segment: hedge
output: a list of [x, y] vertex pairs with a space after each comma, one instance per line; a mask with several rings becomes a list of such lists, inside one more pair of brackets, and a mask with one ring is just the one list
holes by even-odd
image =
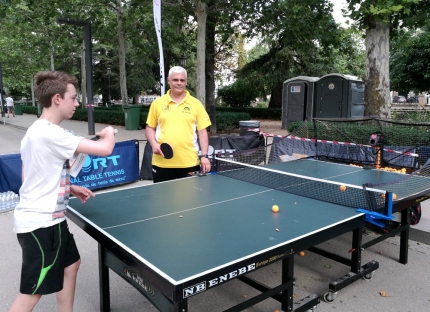
[[[239, 121], [251, 120], [251, 116], [249, 113], [240, 111], [233, 112], [225, 111], [216, 111], [217, 131], [220, 132], [233, 131], [239, 128]], [[124, 113], [121, 108], [121, 106], [116, 106], [112, 107], [96, 107], [94, 117], [96, 123], [99, 123], [113, 125], [125, 126], [125, 120]], [[82, 108], [78, 107], [75, 112], [71, 120], [88, 121], [87, 110]], [[140, 125], [144, 128], [146, 124], [147, 117], [149, 111], [149, 107], [142, 106], [140, 110]], [[22, 108], [23, 113], [37, 115], [37, 107], [33, 106], [23, 105]]]

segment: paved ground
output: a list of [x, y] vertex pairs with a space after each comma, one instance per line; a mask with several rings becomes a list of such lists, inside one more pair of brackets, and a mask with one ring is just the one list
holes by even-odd
[[[321, 312], [336, 311], [354, 312], [407, 311], [430, 311], [430, 272], [428, 268], [430, 259], [430, 202], [423, 202], [423, 219], [412, 231], [411, 236], [408, 265], [397, 263], [399, 239], [395, 237], [374, 246], [363, 252], [363, 263], [373, 260], [379, 261], [380, 267], [371, 280], [361, 280], [340, 291], [335, 301], [331, 304], [323, 302], [316, 309]], [[0, 312], [7, 311], [18, 291], [21, 259], [21, 252], [12, 229], [13, 212], [0, 213], [0, 247], [2, 251], [0, 258]], [[90, 237], [71, 222], [69, 223], [81, 253], [82, 263], [79, 273], [75, 303], [75, 311], [91, 312], [99, 309], [97, 253], [97, 245]], [[310, 293], [316, 293], [322, 296], [328, 289], [328, 283], [349, 272], [343, 265], [315, 255], [307, 251], [304, 257], [296, 257], [296, 277], [295, 298], [301, 298]], [[191, 298], [190, 303], [190, 311], [220, 311], [240, 302], [256, 294], [254, 290], [234, 279], [233, 281]], [[142, 295], [115, 274], [111, 273], [111, 311], [146, 311], [151, 312], [156, 310]], [[25, 129], [36, 120], [36, 116], [23, 114], [12, 118], [0, 119], [0, 154], [8, 154], [19, 153], [20, 142], [25, 133]], [[274, 287], [279, 280], [280, 263], [275, 264], [255, 272], [253, 276]], [[145, 140], [144, 131], [127, 131], [120, 126], [117, 141], [136, 139], [141, 140], [140, 160], [144, 149]], [[323, 244], [324, 248], [342, 254], [349, 250], [348, 240], [349, 234]], [[42, 298], [34, 311], [42, 312], [56, 311], [55, 296], [49, 295]], [[65, 121], [62, 126], [79, 134], [89, 137], [87, 122]], [[261, 121], [262, 132], [283, 135], [287, 132], [281, 129], [281, 121]], [[263, 311], [274, 311], [280, 308], [279, 304], [270, 299], [246, 310], [250, 312]], [[376, 236], [372, 231], [363, 236], [364, 242]], [[95, 124], [96, 131], [102, 129], [105, 125]], [[152, 181], [138, 181], [133, 184], [148, 184]]]

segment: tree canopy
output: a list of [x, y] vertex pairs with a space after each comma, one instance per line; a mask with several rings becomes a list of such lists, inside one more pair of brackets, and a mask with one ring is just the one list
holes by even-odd
[[391, 55], [390, 62], [390, 77], [392, 89], [402, 92], [407, 92], [411, 91], [420, 92], [426, 92], [430, 91], [430, 28], [428, 26], [417, 31], [410, 31], [403, 32], [397, 36], [392, 41]]
[[[369, 71], [369, 53], [362, 49], [362, 35], [367, 34], [379, 22], [396, 34], [398, 29], [408, 28], [411, 32], [400, 36], [390, 51], [395, 62], [391, 62], [393, 87], [402, 85], [412, 89], [412, 81], [420, 80], [422, 86], [414, 85], [413, 90], [422, 90], [428, 78], [425, 66], [427, 31], [415, 32], [416, 28], [423, 26], [430, 11], [428, 1], [412, 0], [347, 0], [350, 9], [349, 14], [360, 28], [341, 28], [332, 17], [332, 3], [328, 0], [225, 0], [221, 1], [209, 0], [164, 0], [162, 4], [162, 31], [166, 77], [169, 67], [186, 63], [188, 74], [188, 87], [195, 95], [198, 83], [203, 79], [206, 87], [206, 103], [214, 106], [215, 81], [223, 82], [225, 69], [243, 81], [237, 84], [241, 89], [250, 85], [259, 96], [271, 94], [270, 107], [281, 107], [282, 81], [299, 75], [318, 76], [337, 72], [366, 78], [366, 89], [374, 93], [381, 80], [390, 78], [378, 74], [379, 70], [376, 65]], [[5, 0], [0, 2], [0, 57], [3, 67], [4, 88], [17, 96], [29, 96], [31, 77], [40, 70], [56, 69], [66, 71], [82, 78], [81, 66], [82, 46], [84, 36], [82, 28], [69, 25], [59, 25], [56, 18], [61, 17], [91, 21], [92, 25], [94, 93], [103, 94], [107, 101], [108, 94], [117, 99], [128, 93], [131, 97], [144, 92], [150, 93], [159, 92], [159, 55], [151, 2], [139, 0], [66, 0], [59, 2], [55, 0]], [[205, 65], [205, 77], [198, 76], [197, 39], [198, 23], [196, 5], [204, 4], [207, 10], [204, 53]], [[257, 46], [247, 54], [244, 50], [244, 42], [251, 38], [260, 38]], [[400, 72], [403, 63], [410, 70]], [[369, 97], [370, 102], [380, 103], [375, 98]], [[389, 92], [389, 82], [384, 86]], [[368, 65], [366, 69], [366, 54]]]
[[254, 86], [260, 90], [266, 90], [266, 94], [271, 94], [270, 107], [281, 107], [282, 103], [281, 94], [283, 81], [296, 76], [321, 76], [326, 74], [340, 71], [344, 74], [359, 74], [363, 72], [362, 59], [356, 57], [360, 54], [355, 40], [351, 36], [351, 32], [347, 32], [334, 21], [332, 14], [332, 4], [327, 0], [291, 0], [287, 1], [257, 1], [254, 8], [250, 8], [244, 18], [250, 34], [258, 35], [269, 48], [267, 53], [247, 63], [238, 73], [239, 78], [246, 78], [251, 81]]
[[426, 24], [429, 19], [430, 13], [430, 2], [421, 0], [346, 0], [348, 4], [349, 15], [355, 22], [361, 30], [365, 31], [366, 57], [365, 90], [365, 115], [378, 115], [386, 118], [390, 118], [390, 77], [389, 68], [390, 50], [389, 48], [390, 36], [393, 29], [415, 29], [421, 27]]

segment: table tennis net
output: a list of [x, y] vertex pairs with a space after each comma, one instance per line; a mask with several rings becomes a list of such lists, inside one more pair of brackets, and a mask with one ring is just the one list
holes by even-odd
[[[296, 161], [303, 157], [312, 158], [316, 158], [320, 160], [333, 161], [336, 163], [343, 163], [334, 157], [341, 154], [348, 156], [349, 164], [360, 163], [359, 159], [351, 154], [351, 150], [359, 150], [363, 152], [362, 146], [347, 144], [342, 145], [331, 143], [327, 141], [317, 143], [315, 139], [287, 136], [266, 147], [271, 152], [266, 163], [275, 164], [290, 161]], [[373, 184], [369, 180], [368, 186], [373, 188], [380, 189], [395, 194], [395, 201], [403, 201], [423, 195], [428, 194], [430, 189], [430, 154], [425, 152], [428, 148], [421, 147], [419, 150], [421, 154], [418, 155], [420, 160], [419, 168], [411, 168], [414, 166], [400, 168], [392, 167], [383, 167], [376, 169], [372, 160], [366, 163], [376, 170], [386, 171], [392, 174], [391, 181], [379, 184]], [[233, 153], [235, 161], [247, 163], [250, 158], [256, 153], [255, 150]], [[405, 164], [406, 159], [415, 159], [417, 155], [413, 155], [409, 153], [400, 152], [401, 148], [397, 146], [397, 151], [392, 152], [402, 157], [402, 164]], [[325, 154], [326, 157], [321, 157], [321, 149], [329, 149], [328, 146], [338, 146], [333, 155]], [[367, 159], [366, 153], [360, 153], [365, 158], [359, 158], [362, 160]], [[388, 151], [384, 151], [384, 156]], [[390, 160], [394, 161], [395, 157]], [[246, 155], [246, 158], [242, 155]]]
[[382, 213], [385, 213], [386, 208], [385, 201], [385, 191], [374, 189], [348, 185], [331, 181], [293, 174], [276, 170], [263, 166], [256, 166], [238, 162], [216, 156], [219, 170], [218, 174], [234, 179], [258, 185], [272, 189], [305, 197], [349, 207], [354, 208], [361, 208]]
[[[379, 162], [381, 167], [388, 167], [402, 169], [414, 170], [423, 166], [430, 157], [430, 123], [419, 122], [408, 120], [393, 120], [369, 117], [362, 118], [315, 118], [298, 123], [290, 130], [289, 135], [272, 149], [271, 161], [279, 161], [279, 157], [283, 155], [291, 155], [291, 153], [298, 153], [339, 162], [373, 165]], [[378, 134], [379, 139], [371, 143], [371, 134]]]
[[411, 198], [415, 198], [422, 195], [428, 194], [430, 189], [430, 161], [427, 161], [427, 163], [419, 169], [409, 174], [401, 174], [397, 173], [399, 178], [389, 182], [376, 184], [374, 183], [368, 183], [367, 186], [373, 188], [382, 189], [395, 194], [395, 200], [405, 200]]

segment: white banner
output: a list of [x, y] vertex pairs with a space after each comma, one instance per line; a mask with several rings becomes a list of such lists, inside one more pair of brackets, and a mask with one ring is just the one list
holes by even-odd
[[153, 0], [154, 21], [158, 42], [160, 58], [160, 83], [161, 95], [165, 95], [165, 89], [164, 68], [164, 60], [162, 44], [161, 31], [161, 0]]

